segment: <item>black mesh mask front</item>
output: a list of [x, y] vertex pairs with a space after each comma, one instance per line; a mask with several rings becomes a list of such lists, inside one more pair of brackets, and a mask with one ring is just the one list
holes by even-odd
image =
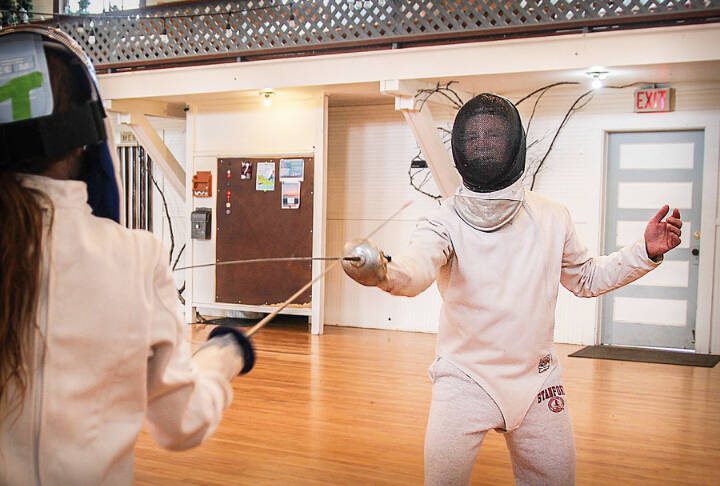
[[506, 188], [519, 179], [524, 172], [526, 147], [524, 130], [518, 111], [510, 101], [492, 94], [480, 94], [466, 103], [457, 113], [452, 131], [452, 151], [455, 165], [463, 180], [464, 186], [475, 192], [491, 192]]

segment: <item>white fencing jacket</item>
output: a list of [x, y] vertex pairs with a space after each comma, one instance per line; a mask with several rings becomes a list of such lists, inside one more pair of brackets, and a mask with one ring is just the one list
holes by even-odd
[[220, 373], [199, 371], [190, 358], [190, 348], [184, 337], [177, 306], [177, 293], [168, 267], [167, 256], [159, 241], [149, 232], [129, 230], [109, 220], [92, 217], [84, 182], [63, 181], [37, 176], [23, 176], [23, 184], [46, 192], [54, 207], [52, 225], [46, 216], [46, 236], [38, 324], [39, 330], [30, 353], [29, 381], [23, 406], [0, 423], [0, 485], [131, 484], [133, 476], [133, 454], [135, 442], [145, 418], [153, 435], [164, 448], [183, 449], [197, 445], [214, 430], [233, 395], [228, 382]]
[[388, 267], [388, 281], [379, 286], [394, 295], [414, 296], [423, 291], [436, 279], [442, 299], [437, 346], [437, 354], [460, 368], [486, 390], [502, 411], [508, 432], [518, 427], [549, 373], [559, 363], [553, 353], [553, 332], [559, 283], [579, 297], [593, 297], [622, 286], [640, 277], [658, 265], [648, 258], [643, 239], [610, 255], [593, 258], [578, 238], [569, 213], [565, 207], [528, 190], [522, 207], [511, 221], [494, 232], [482, 232], [466, 224], [454, 211], [452, 197], [430, 216], [421, 220], [412, 235], [407, 253], [393, 258]]

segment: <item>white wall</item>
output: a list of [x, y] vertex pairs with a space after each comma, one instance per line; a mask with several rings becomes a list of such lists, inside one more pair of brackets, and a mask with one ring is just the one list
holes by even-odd
[[[344, 242], [354, 238], [363, 238], [408, 200], [415, 202], [372, 238], [390, 255], [402, 250], [417, 218], [437, 206], [435, 202], [413, 190], [408, 183], [407, 173], [409, 161], [418, 151], [415, 141], [401, 114], [394, 111], [392, 105], [339, 108], [330, 108], [328, 142], [328, 224], [327, 254], [341, 255]], [[339, 271], [327, 276], [326, 305], [326, 323], [365, 327], [431, 331], [436, 329], [436, 320], [438, 296], [434, 289], [413, 299], [390, 296], [376, 289], [361, 287]]]
[[[408, 184], [407, 170], [410, 159], [417, 153], [415, 141], [401, 115], [390, 106], [333, 107], [330, 112], [328, 186], [328, 254], [338, 254], [347, 239], [362, 236], [409, 198], [417, 202], [373, 238], [391, 254], [402, 250], [414, 225], [413, 220], [437, 204], [412, 190]], [[668, 114], [636, 114], [632, 112], [632, 89], [599, 91], [586, 107], [572, 117], [556, 142], [553, 150], [538, 178], [535, 189], [566, 204], [570, 210], [580, 236], [593, 254], [600, 252], [603, 215], [604, 143], [606, 130], [677, 129], [717, 124], [720, 114], [720, 85], [693, 85], [677, 85], [676, 112]], [[440, 302], [435, 286], [414, 299], [391, 297], [375, 289], [366, 289], [335, 273], [328, 279], [326, 323], [369, 327], [428, 331], [435, 331]], [[598, 319], [598, 299], [576, 299], [563, 289], [557, 305], [556, 341], [589, 344], [595, 343]], [[529, 152], [529, 162], [543, 153], [563, 115], [584, 87], [558, 88], [540, 101], [528, 138], [530, 142], [539, 137], [544, 140]], [[452, 114], [432, 108], [438, 124], [446, 123]], [[717, 146], [719, 133], [714, 129], [707, 132], [706, 145]], [[532, 107], [531, 99], [520, 106], [525, 119]], [[510, 99], [518, 99], [526, 93], [505, 93]], [[712, 268], [704, 277], [712, 282]], [[710, 165], [717, 168], [717, 160]]]
[[[188, 157], [187, 184], [191, 184], [192, 174], [202, 170], [212, 171], [213, 177], [213, 198], [195, 198], [188, 195], [190, 202], [186, 216], [197, 207], [213, 207], [213, 224], [211, 240], [191, 240], [188, 257], [195, 265], [215, 262], [216, 222], [216, 200], [214, 192], [217, 184], [217, 159], [223, 157], [249, 157], [300, 154], [316, 155], [315, 164], [322, 163], [322, 136], [324, 100], [322, 96], [313, 96], [306, 99], [290, 101], [275, 100], [271, 107], [262, 106], [259, 98], [250, 103], [222, 103], [190, 104], [188, 124], [188, 149], [192, 154]], [[191, 302], [197, 305], [215, 303], [215, 274], [214, 267], [192, 270], [188, 276], [192, 289]]]

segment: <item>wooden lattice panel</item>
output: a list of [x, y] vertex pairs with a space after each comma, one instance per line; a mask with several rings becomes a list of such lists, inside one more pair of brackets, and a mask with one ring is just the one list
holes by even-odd
[[250, 1], [202, 2], [158, 6], [139, 11], [108, 14], [102, 17], [76, 17], [60, 20], [59, 26], [83, 46], [98, 68], [151, 64], [165, 60], [191, 61], [206, 58], [238, 56], [277, 52], [301, 52], [308, 49], [333, 48], [370, 43], [416, 41], [424, 38], [481, 36], [507, 32], [577, 28], [589, 25], [613, 25], [618, 22], [649, 22], [682, 17], [720, 16], [720, 0], [527, 0], [519, 1], [451, 0], [307, 0], [295, 1], [249, 0]]

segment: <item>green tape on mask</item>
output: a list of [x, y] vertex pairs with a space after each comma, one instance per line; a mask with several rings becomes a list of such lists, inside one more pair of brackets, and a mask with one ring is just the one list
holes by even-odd
[[0, 102], [11, 99], [13, 119], [15, 121], [31, 118], [30, 90], [42, 87], [43, 81], [43, 77], [41, 72], [35, 71], [13, 79], [0, 87]]

